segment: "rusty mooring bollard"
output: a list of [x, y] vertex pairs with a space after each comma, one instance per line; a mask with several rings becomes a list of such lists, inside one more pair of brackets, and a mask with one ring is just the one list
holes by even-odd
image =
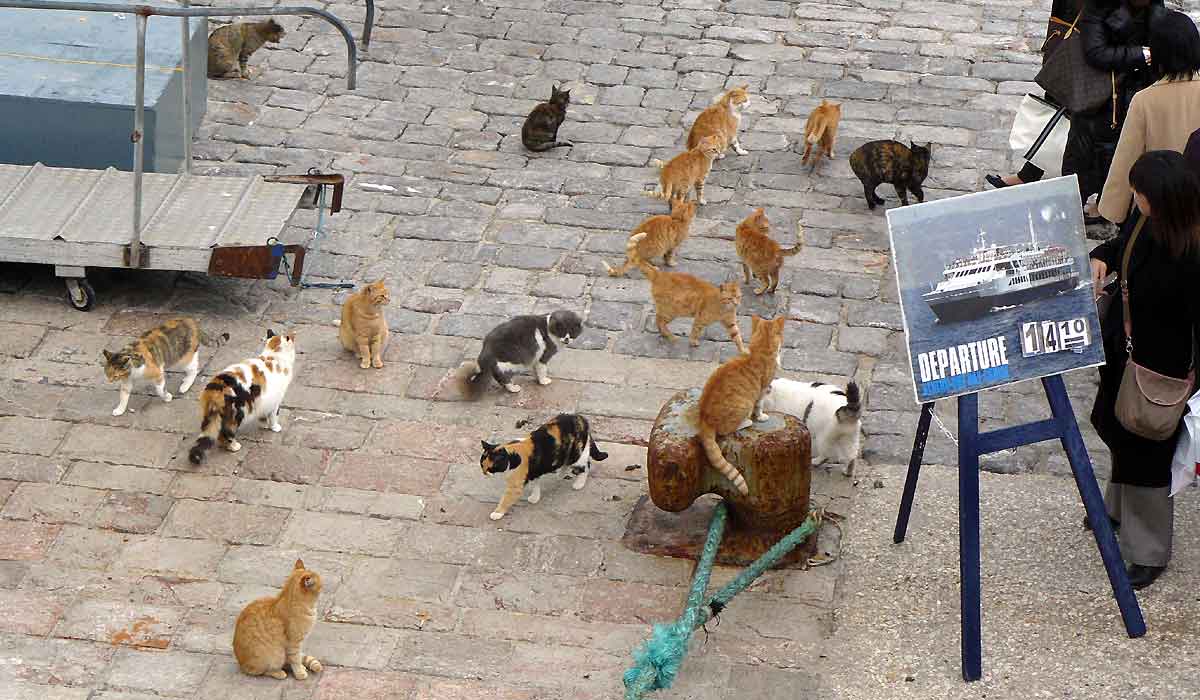
[[[720, 495], [729, 505], [729, 520], [716, 562], [745, 567], [804, 521], [809, 512], [811, 469], [811, 443], [807, 428], [793, 416], [773, 412], [768, 420], [718, 439], [726, 458], [742, 472], [749, 487], [749, 496], [742, 496], [724, 476], [711, 467], [696, 437], [695, 416], [700, 389], [675, 394], [662, 408], [651, 431], [647, 457], [649, 499], [643, 497], [636, 506], [623, 539], [626, 547], [645, 553], [696, 559], [703, 542], [715, 500], [702, 498], [706, 493]], [[811, 537], [780, 563], [784, 565], [806, 560], [815, 550], [816, 538]]]

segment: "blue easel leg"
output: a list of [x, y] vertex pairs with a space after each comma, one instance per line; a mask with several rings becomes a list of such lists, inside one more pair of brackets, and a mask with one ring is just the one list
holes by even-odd
[[978, 403], [976, 394], [968, 394], [958, 398], [960, 579], [961, 646], [962, 673], [965, 681], [979, 680], [982, 675], [980, 542], [978, 426]]
[[931, 402], [922, 405], [922, 410], [914, 440], [901, 501], [893, 537], [894, 543], [900, 543], [904, 541], [915, 495], [915, 491], [922, 463], [934, 406]]
[[1073, 474], [1127, 631], [1129, 636], [1134, 638], [1143, 636], [1146, 632], [1146, 626], [1134, 592], [1130, 586], [1118, 545], [1081, 435], [1061, 375], [1056, 375], [1042, 379], [1045, 391], [1055, 419], [1060, 423], [1062, 430], [1061, 441], [1072, 467]]

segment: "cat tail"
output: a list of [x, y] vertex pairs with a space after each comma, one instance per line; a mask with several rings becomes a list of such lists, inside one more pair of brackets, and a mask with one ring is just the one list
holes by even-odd
[[652, 282], [659, 273], [658, 269], [647, 261], [642, 259], [639, 257], [635, 257], [634, 261], [638, 268], [641, 270], [648, 280]]
[[648, 234], [644, 231], [633, 235], [629, 238], [626, 249], [627, 261], [621, 268], [614, 268], [605, 261], [601, 260], [602, 263], [609, 275], [614, 277], [621, 276], [632, 265], [638, 265], [640, 261], [637, 250], [638, 245]]
[[469, 400], [475, 400], [480, 396], [486, 384], [486, 379], [477, 361], [473, 360], [464, 361], [454, 372], [453, 377], [460, 395]]
[[230, 339], [230, 335], [227, 333], [222, 333], [217, 336], [210, 336], [202, 330], [199, 330], [199, 341], [201, 345], [212, 347], [220, 347], [222, 344]]
[[748, 495], [748, 487], [743, 476], [724, 456], [716, 440], [715, 432], [706, 425], [702, 425], [699, 432], [699, 439], [711, 466], [721, 472], [737, 489], [743, 495]]
[[222, 427], [222, 414], [225, 408], [225, 401], [224, 390], [217, 388], [212, 389], [206, 388], [200, 398], [202, 417], [200, 434], [195, 444], [189, 451], [189, 461], [194, 464], [201, 464], [204, 460], [206, 452], [213, 447]]
[[847, 383], [845, 394], [847, 399], [847, 404], [836, 411], [836, 418], [841, 422], [849, 422], [855, 420], [860, 416], [862, 407], [861, 400], [861, 393], [858, 384], [852, 380]]
[[797, 222], [797, 243], [793, 248], [780, 250], [780, 254], [783, 256], [793, 256], [799, 253], [803, 248], [805, 241], [805, 237], [803, 227], [801, 223]]
[[589, 454], [591, 459], [597, 461], [603, 461], [609, 457], [607, 453], [600, 451], [594, 437], [589, 435]]
[[523, 142], [527, 150], [535, 152], [543, 152], [558, 147], [570, 147], [574, 145], [570, 142], [554, 140], [556, 141], [536, 142]]

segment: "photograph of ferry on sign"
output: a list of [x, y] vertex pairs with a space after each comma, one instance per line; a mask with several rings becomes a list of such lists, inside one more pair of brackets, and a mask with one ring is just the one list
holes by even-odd
[[921, 403], [1102, 364], [1104, 360], [1088, 260], [1089, 243], [1086, 239], [1076, 177], [1071, 176], [892, 209], [887, 217], [917, 403]]

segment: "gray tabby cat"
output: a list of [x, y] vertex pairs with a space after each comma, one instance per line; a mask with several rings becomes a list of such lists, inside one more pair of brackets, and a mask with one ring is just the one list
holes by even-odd
[[486, 384], [486, 376], [490, 376], [508, 391], [514, 393], [519, 392], [521, 387], [512, 381], [513, 370], [523, 367], [530, 369], [542, 386], [552, 383], [547, 374], [547, 364], [558, 351], [556, 341], [568, 345], [583, 332], [583, 323], [578, 315], [568, 310], [559, 310], [547, 315], [522, 315], [500, 324], [486, 335], [477, 360], [463, 362], [454, 375], [461, 394], [470, 399], [478, 398]]

